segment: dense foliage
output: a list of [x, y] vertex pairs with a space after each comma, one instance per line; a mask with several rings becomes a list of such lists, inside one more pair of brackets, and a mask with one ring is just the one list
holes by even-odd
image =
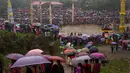
[[17, 33], [9, 32], [3, 31], [5, 32], [1, 31], [0, 32], [0, 53], [2, 54], [15, 53], [15, 52], [24, 54], [28, 52], [27, 51], [31, 50], [32, 49], [38, 48], [43, 49], [46, 53], [51, 54], [53, 55], [57, 53], [58, 49], [59, 42], [58, 40], [56, 41], [48, 37], [44, 37], [43, 35], [37, 36], [33, 34], [25, 34]]

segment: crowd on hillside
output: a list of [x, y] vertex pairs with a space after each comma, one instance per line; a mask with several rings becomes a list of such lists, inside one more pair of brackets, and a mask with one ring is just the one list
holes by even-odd
[[[75, 20], [74, 24], [109, 24], [113, 22], [115, 23], [119, 23], [119, 12], [121, 11], [117, 10], [86, 10], [86, 11], [80, 8], [75, 8]], [[64, 8], [62, 7], [58, 8], [54, 7], [52, 8], [53, 22], [55, 24], [72, 24], [71, 18], [72, 16], [72, 9], [70, 8]], [[13, 9], [14, 16], [15, 22], [22, 24], [29, 24], [30, 22], [30, 10], [28, 9]], [[42, 20], [44, 24], [48, 24], [49, 22], [49, 8], [43, 8], [42, 11]], [[38, 20], [40, 16], [39, 11], [37, 7], [34, 7], [33, 12], [34, 10], [34, 20]], [[4, 22], [3, 21], [7, 19], [7, 13], [4, 13], [0, 15], [0, 23]], [[128, 23], [130, 19], [130, 12], [128, 11], [127, 10], [126, 21]]]

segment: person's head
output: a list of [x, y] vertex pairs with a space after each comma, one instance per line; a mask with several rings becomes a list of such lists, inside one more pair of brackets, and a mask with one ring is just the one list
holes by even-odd
[[79, 64], [77, 65], [81, 67], [83, 65], [81, 63], [77, 63]]
[[61, 63], [60, 60], [57, 60], [57, 64], [60, 64]]
[[12, 62], [13, 65], [16, 61], [17, 60], [11, 60]]
[[88, 60], [83, 61], [87, 64], [88, 62]]
[[99, 59], [97, 59], [96, 58], [95, 63], [99, 63]]
[[55, 69], [59, 68], [58, 67], [58, 65], [54, 64], [53, 67]]

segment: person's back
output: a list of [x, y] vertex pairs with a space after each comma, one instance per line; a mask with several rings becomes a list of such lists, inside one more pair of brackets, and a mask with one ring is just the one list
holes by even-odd
[[59, 72], [58, 65], [57, 66], [56, 64], [52, 66], [52, 68], [51, 73], [58, 73]]
[[85, 60], [86, 65], [85, 63], [83, 66], [84, 72], [87, 73], [91, 73], [91, 66], [92, 65], [88, 64], [88, 60]]
[[100, 65], [98, 58], [97, 60], [96, 58], [95, 63], [93, 67], [93, 73], [100, 73], [100, 71], [101, 63]]

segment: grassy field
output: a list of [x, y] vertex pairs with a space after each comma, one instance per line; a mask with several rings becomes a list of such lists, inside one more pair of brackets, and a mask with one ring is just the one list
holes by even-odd
[[129, 67], [130, 63], [129, 65], [128, 60], [122, 59], [118, 60], [110, 60], [108, 64], [107, 63], [105, 67], [102, 67], [101, 72], [102, 73], [130, 73], [130, 68]]

